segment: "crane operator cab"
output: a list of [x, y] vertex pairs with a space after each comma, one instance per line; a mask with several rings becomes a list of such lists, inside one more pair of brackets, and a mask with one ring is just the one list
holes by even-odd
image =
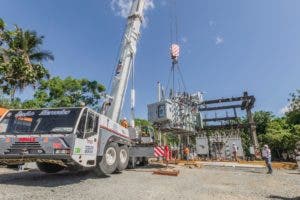
[[[98, 174], [112, 173], [118, 169], [123, 170], [124, 166], [119, 166], [120, 164], [127, 165], [128, 161], [123, 158], [122, 163], [118, 157], [120, 153], [120, 149], [128, 150], [129, 142], [128, 135], [128, 130], [122, 127], [105, 116], [98, 113], [86, 107], [81, 108], [36, 109], [28, 110], [9, 110], [2, 118], [0, 122], [0, 164], [21, 164], [27, 162], [37, 162], [37, 165], [40, 170], [49, 173], [54, 173], [64, 169], [94, 168]], [[128, 152], [123, 153], [123, 157], [129, 157]]]

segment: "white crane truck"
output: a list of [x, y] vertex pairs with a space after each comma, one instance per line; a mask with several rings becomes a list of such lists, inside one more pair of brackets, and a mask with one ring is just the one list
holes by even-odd
[[140, 30], [143, 20], [144, 0], [134, 0], [132, 6], [127, 22], [126, 30], [124, 34], [120, 51], [118, 65], [114, 76], [109, 100], [104, 103], [101, 114], [87, 107], [77, 108], [69, 108], [10, 110], [2, 117], [0, 124], [0, 164], [6, 164], [32, 162], [36, 162], [39, 169], [47, 173], [55, 173], [63, 169], [72, 169], [88, 168], [93, 169], [98, 175], [102, 175], [124, 170], [128, 165], [131, 156], [134, 165], [137, 157], [153, 157], [154, 153], [154, 145], [141, 146], [129, 136], [135, 137], [136, 134], [133, 128], [129, 129], [122, 127], [119, 122], [125, 94], [136, 53], [137, 42], [140, 36]]

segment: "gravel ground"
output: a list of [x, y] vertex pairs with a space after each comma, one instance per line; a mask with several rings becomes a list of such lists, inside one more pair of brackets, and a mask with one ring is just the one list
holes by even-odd
[[264, 169], [245, 169], [214, 167], [196, 168], [191, 169], [184, 167], [175, 167], [181, 171], [178, 177], [152, 175], [151, 170], [155, 170], [155, 168], [141, 168], [134, 171], [125, 171], [120, 174], [115, 174], [105, 178], [98, 178], [89, 172], [70, 173], [66, 172], [51, 175], [42, 173], [38, 171], [22, 172], [18, 172], [8, 169], [0, 169], [0, 199], [3, 200], [9, 199], [14, 200], [20, 199], [24, 200], [47, 199], [81, 200], [96, 199], [128, 199], [132, 200], [139, 199], [158, 199], [203, 199], [207, 200], [214, 199], [226, 199], [230, 200], [241, 199], [245, 200], [250, 199], [279, 199], [283, 200], [296, 199], [300, 199], [300, 173], [297, 171], [289, 171], [283, 170], [275, 171], [273, 175], [266, 175]]

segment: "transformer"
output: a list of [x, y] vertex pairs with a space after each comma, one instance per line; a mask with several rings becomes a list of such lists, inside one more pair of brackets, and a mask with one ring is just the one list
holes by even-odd
[[156, 126], [160, 128], [160, 130], [169, 132], [178, 133], [195, 133], [200, 126], [201, 120], [200, 114], [197, 108], [199, 103], [201, 99], [197, 92], [194, 96], [187, 93], [177, 93], [175, 96], [169, 99], [165, 99], [158, 102], [154, 103], [148, 105], [148, 120]]

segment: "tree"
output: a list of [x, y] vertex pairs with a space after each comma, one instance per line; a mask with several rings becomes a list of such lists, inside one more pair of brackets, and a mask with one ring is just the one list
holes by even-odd
[[270, 146], [273, 153], [273, 157], [280, 159], [282, 158], [282, 153], [289, 153], [293, 151], [295, 146], [294, 136], [286, 121], [286, 118], [282, 117], [284, 118], [277, 118], [273, 120], [268, 124], [265, 135], [262, 135], [262, 142], [269, 145]]
[[47, 60], [53, 60], [54, 58], [51, 52], [47, 51], [41, 50], [41, 47], [43, 43], [44, 36], [39, 36], [35, 31], [25, 30], [17, 26], [12, 30], [7, 30], [4, 22], [1, 18], [0, 21], [0, 85], [4, 93], [10, 96], [11, 101], [14, 100], [16, 91], [18, 90], [22, 91], [26, 87], [30, 85], [35, 87], [39, 81], [45, 78], [49, 78], [49, 73], [42, 63], [42, 61]]
[[[266, 130], [268, 125], [270, 122], [274, 117], [272, 113], [267, 111], [256, 111], [253, 115], [254, 122], [256, 126], [256, 130], [258, 137], [258, 141], [261, 147], [264, 143], [262, 137], [262, 136], [266, 134]], [[253, 144], [253, 143], [250, 136], [249, 129], [249, 125], [247, 117], [243, 117], [243, 118], [238, 120], [239, 122], [240, 123], [244, 125], [244, 127], [241, 132], [241, 136], [243, 148], [247, 157], [251, 156], [250, 151], [250, 146], [254, 145]]]
[[274, 117], [271, 112], [265, 111], [257, 111], [256, 113], [255, 111], [253, 118], [256, 126], [256, 130], [258, 135], [266, 134], [266, 129], [268, 125]]
[[96, 81], [90, 81], [86, 79], [77, 79], [70, 77], [63, 79], [59, 77], [54, 77], [48, 80], [42, 80], [39, 86], [34, 94], [34, 99], [24, 102], [23, 108], [30, 108], [53, 107], [73, 107], [82, 106], [82, 104], [90, 106], [94, 108], [99, 108], [100, 101], [101, 97], [101, 93], [105, 90], [104, 86]]
[[6, 98], [0, 98], [0, 106], [1, 108], [14, 109], [21, 109], [22, 107], [22, 103], [21, 99], [17, 98], [15, 98], [12, 102], [10, 99]]
[[3, 19], [0, 18], [0, 30], [3, 30], [5, 26], [5, 24], [3, 20]]
[[289, 99], [290, 105], [290, 109], [286, 114], [288, 123], [294, 125], [300, 124], [300, 90], [297, 90], [296, 93], [292, 93], [290, 96], [292, 97]]
[[135, 121], [135, 126], [142, 127], [151, 126], [152, 127], [151, 123], [147, 120], [138, 118], [137, 118], [133, 121]]

